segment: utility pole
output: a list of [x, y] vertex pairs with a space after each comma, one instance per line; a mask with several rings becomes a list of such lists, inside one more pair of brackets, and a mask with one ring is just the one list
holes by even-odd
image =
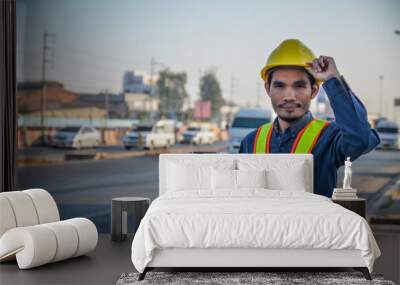
[[109, 118], [109, 96], [108, 91], [109, 90], [105, 89], [104, 94], [105, 103], [106, 119], [107, 121]]
[[45, 145], [46, 142], [45, 137], [45, 131], [44, 116], [46, 109], [46, 98], [47, 94], [46, 77], [46, 69], [47, 63], [54, 63], [54, 59], [48, 57], [48, 51], [51, 51], [53, 56], [54, 54], [55, 47], [49, 45], [48, 40], [51, 39], [55, 40], [55, 34], [51, 34], [46, 31], [45, 30], [43, 37], [42, 63], [42, 88], [40, 104], [40, 116], [41, 138], [41, 145]]
[[202, 72], [201, 68], [198, 68], [198, 84], [199, 88], [198, 95], [199, 100], [202, 100], [201, 87], [201, 82]]
[[[150, 89], [151, 87], [150, 96], [151, 94], [150, 103], [152, 99], [153, 100], [155, 93], [155, 88], [153, 80], [154, 72], [154, 59], [155, 58], [151, 57], [150, 70]], [[150, 120], [155, 118], [155, 113], [153, 113], [153, 109], [151, 108], [148, 112], [152, 114], [149, 114]], [[158, 98], [159, 100], [159, 95]]]
[[257, 86], [256, 90], [257, 94], [255, 95], [257, 96], [256, 99], [256, 107], [259, 108], [260, 106], [260, 82], [258, 78], [257, 80]]
[[[394, 121], [397, 122], [397, 117], [398, 109], [400, 105], [400, 98], [395, 98], [394, 107], [393, 106], [394, 110]], [[400, 30], [398, 29], [397, 29], [393, 32], [397, 35], [400, 35]]]
[[[150, 68], [150, 83], [151, 89], [150, 94], [151, 96], [150, 100], [152, 100], [154, 98], [155, 88], [153, 80], [154, 72], [154, 66], [155, 64], [154, 59], [155, 58], [151, 57]], [[155, 115], [153, 112], [152, 107], [151, 109], [151, 113], [149, 117], [151, 117], [151, 119], [154, 119]], [[159, 95], [158, 98], [159, 100]]]
[[384, 108], [383, 91], [383, 83], [384, 77], [385, 76], [381, 75], [377, 78], [379, 78], [379, 90], [380, 106], [380, 116], [383, 117], [384, 113]]
[[[153, 89], [153, 82], [154, 68], [154, 59], [155, 58], [151, 57], [150, 70], [150, 84]], [[153, 94], [153, 90], [152, 88], [151, 91], [152, 96]]]
[[233, 105], [233, 101], [234, 89], [235, 85], [234, 87], [234, 80], [235, 80], [232, 74], [231, 73], [230, 84], [230, 102], [231, 106]]
[[[200, 68], [198, 68], [198, 88], [199, 86], [198, 93], [198, 102], [200, 102], [200, 106], [203, 106], [201, 105], [203, 101], [201, 87], [202, 81], [201, 83], [202, 77], [202, 69]], [[200, 122], [202, 119], [202, 107], [200, 110]]]
[[231, 73], [230, 90], [230, 121], [234, 120], [233, 119], [233, 109], [234, 103], [233, 99], [235, 90], [235, 79], [233, 75]]
[[166, 98], [166, 118], [167, 120], [169, 115], [170, 109], [169, 99], [170, 93], [170, 89], [172, 86], [170, 79], [168, 77], [164, 79], [166, 80], [165, 84], [167, 93], [165, 94], [167, 95]]
[[[151, 76], [150, 80], [150, 84], [152, 87], [152, 89], [151, 94], [154, 95], [155, 85], [153, 81], [153, 77], [155, 73], [155, 68], [157, 65], [162, 67], [164, 68], [168, 67], [166, 65], [160, 62], [156, 62], [158, 61], [154, 60], [154, 57], [151, 57], [150, 68], [150, 76]], [[159, 112], [161, 115], [161, 105], [159, 102]], [[159, 94], [158, 93], [157, 99], [161, 102]]]

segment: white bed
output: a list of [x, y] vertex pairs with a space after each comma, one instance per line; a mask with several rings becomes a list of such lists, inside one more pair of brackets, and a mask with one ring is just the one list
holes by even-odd
[[[146, 271], [160, 267], [301, 267], [351, 267], [362, 270], [368, 280], [372, 271], [374, 260], [381, 254], [367, 222], [360, 216], [332, 202], [328, 198], [313, 194], [313, 155], [289, 155], [275, 154], [271, 155], [235, 154], [161, 154], [159, 161], [159, 197], [154, 200], [141, 222], [132, 244], [132, 261], [137, 270], [142, 273], [140, 279], [144, 278]], [[229, 175], [233, 175], [235, 185], [229, 185]], [[210, 175], [210, 167], [214, 167]]]

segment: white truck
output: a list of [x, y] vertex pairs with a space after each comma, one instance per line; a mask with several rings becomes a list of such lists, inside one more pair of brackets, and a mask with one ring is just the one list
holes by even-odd
[[159, 147], [163, 147], [167, 148], [175, 144], [175, 134], [176, 122], [173, 120], [159, 120], [153, 127], [151, 132], [146, 135], [144, 147], [148, 149], [153, 149]]
[[228, 148], [228, 153], [238, 153], [241, 142], [246, 135], [260, 126], [265, 123], [272, 122], [272, 114], [270, 110], [258, 108], [244, 108], [239, 110], [236, 114], [230, 127], [228, 131], [229, 135]]
[[181, 143], [196, 144], [213, 144], [217, 139], [215, 134], [213, 130], [209, 127], [205, 125], [201, 126], [200, 126], [192, 125], [194, 126], [190, 126], [183, 132], [182, 137]]

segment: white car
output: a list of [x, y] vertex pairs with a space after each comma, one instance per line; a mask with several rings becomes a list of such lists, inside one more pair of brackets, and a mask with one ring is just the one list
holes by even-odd
[[159, 147], [163, 147], [167, 148], [175, 144], [176, 141], [175, 136], [175, 131], [176, 125], [175, 121], [171, 120], [160, 120], [152, 127], [152, 132], [147, 134], [145, 139], [145, 143], [144, 147], [149, 149], [153, 149]]
[[152, 132], [152, 128], [153, 128], [152, 124], [139, 124], [126, 133], [122, 138], [122, 143], [123, 141], [124, 148], [128, 150], [132, 148], [136, 148], [140, 149], [144, 147], [147, 135]]
[[238, 153], [241, 142], [246, 135], [252, 131], [256, 129], [262, 125], [271, 121], [272, 120], [272, 116], [270, 111], [265, 109], [256, 108], [252, 109], [240, 109], [238, 113], [235, 116], [231, 126], [228, 131], [229, 132], [228, 151], [230, 153]]
[[192, 144], [190, 143], [197, 144], [212, 144], [216, 141], [216, 137], [214, 132], [208, 128], [206, 127], [190, 127], [184, 132], [183, 133], [183, 138], [181, 142], [181, 143], [185, 143]]
[[381, 142], [380, 143], [377, 147], [379, 149], [389, 149], [398, 150], [400, 146], [399, 143], [399, 132], [397, 124], [393, 122], [388, 121], [384, 120], [386, 121], [382, 121], [377, 124], [376, 129], [380, 138]]
[[65, 127], [57, 131], [53, 137], [52, 144], [55, 147], [68, 147], [80, 149], [86, 147], [98, 147], [101, 143], [101, 135], [99, 131], [92, 127], [84, 126], [68, 126], [70, 127]]

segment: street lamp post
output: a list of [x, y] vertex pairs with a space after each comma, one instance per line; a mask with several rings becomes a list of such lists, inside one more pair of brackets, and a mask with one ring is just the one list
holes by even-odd
[[383, 81], [384, 77], [385, 76], [381, 75], [377, 78], [379, 78], [379, 90], [380, 106], [380, 114], [382, 118], [384, 114], [384, 108], [383, 91]]

